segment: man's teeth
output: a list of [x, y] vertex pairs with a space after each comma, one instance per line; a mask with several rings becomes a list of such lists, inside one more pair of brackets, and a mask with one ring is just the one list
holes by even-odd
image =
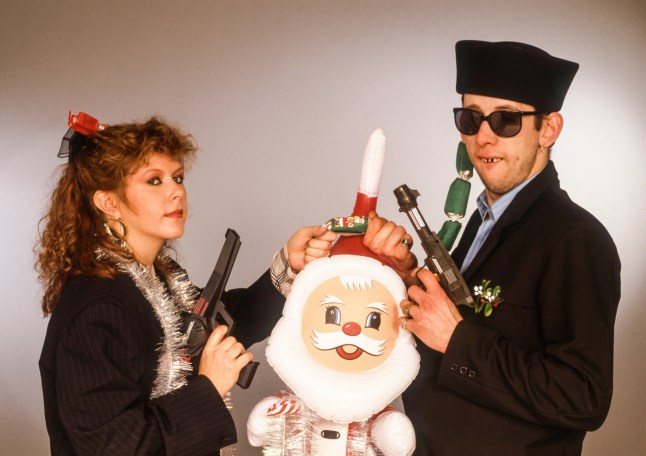
[[499, 158], [482, 158], [481, 161], [485, 163], [496, 163], [502, 160]]

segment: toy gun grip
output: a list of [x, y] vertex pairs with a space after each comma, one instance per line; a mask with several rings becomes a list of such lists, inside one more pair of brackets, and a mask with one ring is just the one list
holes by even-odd
[[[223, 302], [219, 300], [216, 304], [210, 324], [212, 329], [213, 329], [222, 324], [227, 325], [228, 329], [225, 337], [231, 334], [235, 325], [235, 321], [226, 309]], [[250, 361], [240, 372], [236, 384], [242, 388], [245, 389], [249, 388], [259, 364], [258, 362]]]
[[427, 268], [437, 276], [442, 287], [452, 301], [457, 305], [466, 305], [472, 308], [475, 303], [468, 286], [464, 280], [457, 266], [437, 235], [429, 229], [417, 205], [417, 198], [420, 193], [416, 190], [412, 190], [405, 184], [393, 190], [402, 213], [406, 212], [416, 231], [427, 256], [425, 262]]

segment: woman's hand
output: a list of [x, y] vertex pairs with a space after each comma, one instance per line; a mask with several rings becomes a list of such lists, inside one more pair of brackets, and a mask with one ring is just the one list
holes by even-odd
[[328, 256], [333, 244], [337, 237], [335, 233], [322, 226], [307, 226], [299, 229], [287, 242], [287, 248], [290, 267], [294, 272], [298, 272], [302, 270], [306, 264], [315, 259]]
[[206, 343], [201, 356], [198, 374], [205, 375], [211, 381], [223, 399], [236, 383], [238, 379], [240, 371], [253, 359], [253, 354], [245, 351], [245, 347], [232, 336], [225, 337], [228, 327], [224, 325], [219, 325], [211, 334]]

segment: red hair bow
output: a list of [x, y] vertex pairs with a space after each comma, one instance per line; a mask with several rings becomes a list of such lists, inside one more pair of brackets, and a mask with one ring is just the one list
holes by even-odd
[[88, 134], [103, 130], [108, 126], [105, 124], [100, 124], [98, 120], [87, 114], [82, 112], [74, 115], [70, 110], [68, 120], [68, 130], [64, 136], [58, 153], [58, 157], [67, 158], [71, 161], [77, 153], [81, 151], [86, 142]]
[[100, 124], [98, 120], [91, 116], [83, 112], [79, 112], [78, 114], [73, 114], [70, 110], [68, 121], [68, 126], [75, 130], [77, 132], [86, 136], [93, 132], [100, 131], [106, 128], [107, 124]]

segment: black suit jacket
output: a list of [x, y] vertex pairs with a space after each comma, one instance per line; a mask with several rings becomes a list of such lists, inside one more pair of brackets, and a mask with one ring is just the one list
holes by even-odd
[[[39, 364], [41, 373], [47, 426], [52, 454], [57, 455], [87, 454], [91, 455], [164, 454], [192, 455], [217, 454], [219, 449], [237, 441], [233, 419], [212, 383], [204, 376], [194, 375], [184, 387], [162, 397], [149, 400], [158, 361], [158, 348], [163, 336], [162, 329], [150, 305], [129, 276], [120, 274], [114, 280], [83, 276], [71, 277], [50, 320]], [[238, 324], [235, 335], [246, 347], [267, 337], [281, 314], [284, 298], [272, 286], [268, 271], [248, 289], [231, 290], [222, 299]]]
[[[600, 221], [572, 202], [560, 186], [554, 165], [550, 162], [513, 200], [463, 275], [471, 289], [485, 280], [502, 287], [501, 296], [504, 300], [489, 318], [468, 308], [459, 307], [464, 320], [458, 324], [444, 355], [429, 349], [418, 341], [422, 358], [420, 374], [403, 396], [407, 414], [414, 423], [417, 436], [417, 455], [580, 455], [585, 432], [599, 428], [608, 413], [612, 394], [613, 340], [615, 316], [620, 295], [620, 263], [614, 243]], [[475, 211], [453, 256], [460, 266], [476, 233], [481, 218]]]

